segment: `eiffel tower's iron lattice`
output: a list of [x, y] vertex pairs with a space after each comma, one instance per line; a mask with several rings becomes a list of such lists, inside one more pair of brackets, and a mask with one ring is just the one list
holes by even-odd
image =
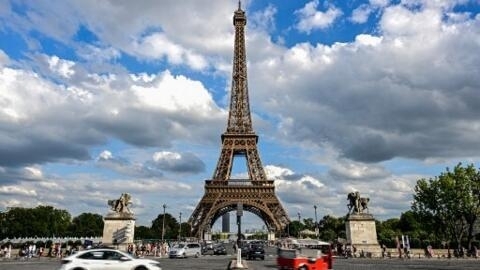
[[[226, 132], [222, 133], [222, 149], [212, 180], [205, 180], [205, 193], [189, 219], [193, 235], [201, 239], [204, 232], [210, 229], [218, 218], [228, 212], [236, 210], [237, 204], [242, 203], [243, 209], [259, 216], [265, 223], [269, 231], [279, 233], [285, 228], [290, 221], [275, 193], [274, 180], [266, 180], [266, 175], [261, 162], [257, 148], [258, 137], [253, 130], [250, 111], [248, 92], [245, 40], [244, 30], [247, 21], [245, 13], [242, 9], [239, 2], [238, 10], [234, 11], [233, 22], [235, 29], [235, 34], [233, 68], [230, 109]], [[236, 156], [244, 156], [247, 162], [248, 173], [249, 179], [230, 179], [232, 170], [233, 160]]]

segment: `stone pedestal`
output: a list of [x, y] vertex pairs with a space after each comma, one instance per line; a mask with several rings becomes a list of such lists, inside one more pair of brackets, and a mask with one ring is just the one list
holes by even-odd
[[357, 251], [356, 254], [359, 257], [362, 251], [365, 256], [370, 256], [377, 257], [381, 256], [381, 249], [378, 242], [377, 237], [376, 229], [375, 220], [371, 214], [363, 213], [357, 214], [352, 214], [347, 217], [346, 226], [346, 232], [347, 242], [353, 246], [355, 246]]
[[104, 225], [103, 236], [102, 241], [103, 245], [116, 247], [121, 250], [126, 250], [127, 246], [132, 243], [134, 239], [135, 219], [132, 214], [128, 213], [110, 213], [104, 217]]

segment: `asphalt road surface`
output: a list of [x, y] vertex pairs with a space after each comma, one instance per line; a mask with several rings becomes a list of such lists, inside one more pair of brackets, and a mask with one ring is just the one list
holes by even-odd
[[[422, 270], [480, 270], [480, 259], [403, 259], [393, 258], [389, 259], [363, 258], [347, 259], [339, 258], [334, 260], [334, 270], [411, 270], [409, 269]], [[225, 270], [231, 260], [236, 257], [232, 255], [220, 255], [216, 256], [208, 254], [197, 258], [176, 259], [160, 258], [153, 258], [160, 261], [163, 270], [180, 270], [184, 269], [193, 270]], [[60, 266], [60, 261], [57, 259], [41, 258], [42, 259], [35, 258], [27, 260], [23, 259], [9, 260], [0, 260], [0, 270], [57, 270]], [[274, 248], [268, 248], [265, 260], [247, 261], [249, 270], [259, 270], [276, 269], [276, 257]]]

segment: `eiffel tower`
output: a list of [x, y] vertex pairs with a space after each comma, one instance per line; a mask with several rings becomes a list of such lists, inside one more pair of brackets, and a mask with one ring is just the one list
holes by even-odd
[[[263, 220], [269, 232], [281, 233], [290, 221], [286, 212], [275, 194], [274, 180], [266, 180], [266, 175], [259, 156], [257, 148], [258, 137], [253, 130], [248, 95], [245, 38], [244, 30], [247, 20], [245, 13], [242, 9], [240, 1], [238, 8], [234, 13], [233, 22], [235, 29], [235, 37], [232, 82], [230, 108], [227, 129], [221, 136], [222, 144], [222, 150], [215, 171], [211, 180], [205, 180], [205, 194], [190, 217], [188, 222], [191, 226], [193, 236], [203, 239], [203, 233], [209, 231], [216, 220], [228, 212], [235, 211], [240, 202], [243, 206], [243, 210], [253, 213]], [[246, 158], [249, 179], [230, 179], [234, 157], [242, 156]]]

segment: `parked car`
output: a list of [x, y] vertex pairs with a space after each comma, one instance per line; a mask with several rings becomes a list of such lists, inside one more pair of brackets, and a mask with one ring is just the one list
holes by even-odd
[[191, 257], [193, 256], [197, 258], [198, 257], [202, 254], [202, 249], [199, 243], [181, 243], [176, 245], [171, 248], [169, 254], [169, 258], [184, 258]]
[[80, 251], [61, 260], [61, 266], [58, 270], [71, 270], [78, 269], [89, 270], [104, 269], [129, 270], [133, 269], [156, 270], [161, 270], [160, 263], [154, 260], [137, 258], [127, 253], [118, 250], [110, 249], [92, 249], [88, 250]]
[[247, 260], [255, 259], [259, 258], [263, 260], [265, 259], [265, 251], [263, 245], [259, 244], [253, 244], [249, 245], [248, 251], [246, 256]]
[[213, 254], [216, 255], [227, 255], [227, 251], [225, 246], [222, 244], [218, 244], [213, 247]]

